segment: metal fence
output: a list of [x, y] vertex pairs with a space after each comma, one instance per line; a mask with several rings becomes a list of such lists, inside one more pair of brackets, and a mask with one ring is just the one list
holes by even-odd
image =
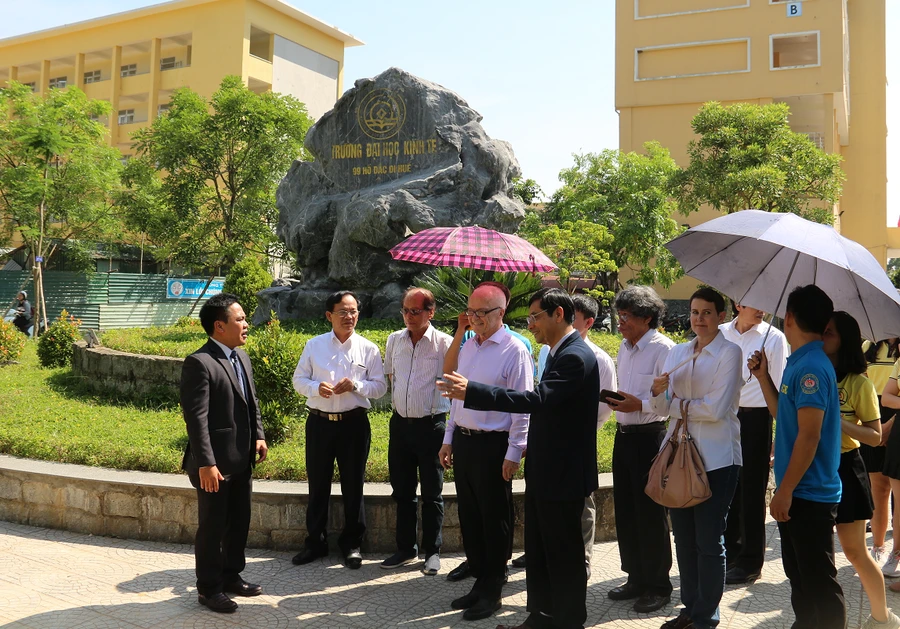
[[[170, 325], [189, 313], [193, 304], [193, 299], [167, 299], [167, 280], [172, 279], [182, 279], [209, 280], [195, 276], [175, 278], [165, 275], [118, 273], [99, 273], [87, 274], [59, 271], [44, 271], [44, 291], [49, 319], [56, 319], [63, 309], [82, 321], [82, 328], [105, 329]], [[23, 271], [0, 272], [0, 302], [4, 309], [11, 304], [17, 292], [24, 288], [33, 299], [34, 291], [30, 272]]]

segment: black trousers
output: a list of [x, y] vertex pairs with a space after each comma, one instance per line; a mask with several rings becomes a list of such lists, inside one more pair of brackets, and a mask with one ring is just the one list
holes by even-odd
[[31, 327], [31, 323], [26, 317], [22, 316], [16, 316], [13, 320], [13, 325], [21, 331], [22, 333], [27, 335], [29, 327]]
[[665, 508], [652, 501], [644, 492], [652, 460], [656, 455], [665, 436], [665, 431], [654, 433], [616, 433], [612, 459], [616, 529], [622, 569], [628, 576], [628, 581], [649, 592], [667, 595], [673, 590], [669, 575], [672, 564], [671, 543]]
[[465, 435], [457, 427], [453, 437], [453, 457], [460, 526], [466, 555], [471, 573], [476, 579], [473, 591], [492, 601], [500, 598], [513, 531], [512, 483], [504, 480], [502, 474], [502, 466], [508, 446], [509, 432], [493, 432]]
[[309, 500], [306, 518], [307, 532], [306, 546], [311, 548], [327, 546], [327, 522], [335, 460], [338, 466], [345, 519], [344, 528], [338, 539], [338, 545], [344, 556], [352, 549], [360, 547], [366, 528], [363, 499], [363, 490], [366, 462], [369, 454], [371, 435], [370, 424], [366, 413], [360, 413], [356, 416], [338, 421], [332, 421], [314, 414], [309, 414], [306, 425], [306, 456], [309, 487]]
[[525, 502], [525, 548], [528, 561], [526, 573], [527, 601], [527, 610], [533, 614], [540, 613], [552, 616], [553, 627], [557, 629], [581, 629], [586, 619], [586, 596], [587, 578], [581, 520], [585, 507], [584, 499], [569, 501], [545, 500], [537, 498], [526, 487]]
[[783, 567], [791, 585], [791, 600], [796, 619], [791, 629], [843, 629], [846, 621], [846, 607], [842, 589], [836, 578], [837, 573], [834, 561], [834, 525], [838, 505], [834, 503], [820, 503], [793, 497], [788, 522], [779, 522], [778, 526], [781, 537]]
[[442, 526], [444, 515], [444, 506], [442, 492], [444, 477], [438, 454], [442, 445], [446, 424], [446, 413], [422, 418], [404, 418], [394, 412], [390, 421], [390, 435], [388, 455], [389, 472], [393, 498], [397, 505], [397, 517], [396, 540], [398, 551], [418, 552], [417, 539], [417, 506], [416, 487], [421, 478], [422, 528], [422, 540], [421, 547], [427, 557], [440, 551], [442, 540]]
[[199, 477], [192, 477], [191, 481], [198, 491], [198, 526], [195, 541], [195, 557], [198, 593], [207, 596], [222, 592], [224, 585], [238, 581], [245, 566], [245, 551], [251, 516], [252, 471], [249, 464], [245, 471], [231, 476], [227, 480], [219, 481], [219, 492], [211, 493], [199, 488]]
[[767, 511], [765, 502], [769, 476], [773, 420], [767, 408], [742, 408], [738, 412], [740, 426], [743, 463], [727, 520], [725, 535], [726, 556], [728, 567], [738, 567], [750, 572], [759, 572], [764, 564], [766, 545], [765, 521]]

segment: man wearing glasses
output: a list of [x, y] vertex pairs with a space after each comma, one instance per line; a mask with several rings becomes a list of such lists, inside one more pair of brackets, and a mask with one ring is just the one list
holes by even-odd
[[[445, 469], [454, 468], [461, 531], [469, 569], [476, 580], [471, 592], [451, 602], [453, 609], [464, 609], [464, 620], [476, 620], [488, 617], [500, 608], [501, 591], [506, 578], [506, 565], [510, 552], [513, 529], [512, 478], [518, 469], [527, 438], [529, 414], [492, 411], [477, 411], [465, 408], [459, 400], [453, 400], [440, 455], [441, 463]], [[528, 350], [502, 326], [507, 303], [504, 293], [496, 286], [479, 286], [470, 295], [466, 313], [476, 336], [465, 343], [460, 353], [457, 371], [467, 378], [495, 386], [522, 391], [533, 389], [533, 361]]]
[[393, 498], [397, 504], [396, 553], [381, 563], [383, 569], [393, 569], [417, 561], [420, 548], [417, 544], [417, 481], [421, 481], [422, 525], [422, 550], [425, 556], [424, 575], [435, 575], [440, 569], [441, 534], [444, 512], [442, 493], [444, 472], [438, 456], [446, 427], [446, 414], [450, 408], [450, 401], [441, 396], [435, 384], [443, 372], [443, 361], [454, 338], [435, 329], [430, 323], [435, 313], [435, 297], [426, 289], [414, 287], [404, 292], [401, 311], [406, 327], [388, 336], [385, 353], [385, 373], [391, 380], [393, 412], [390, 422], [388, 462]]
[[362, 562], [360, 547], [366, 528], [363, 504], [363, 486], [366, 462], [369, 454], [371, 432], [367, 412], [371, 405], [369, 399], [382, 397], [387, 389], [380, 353], [375, 344], [354, 333], [359, 315], [359, 301], [352, 291], [338, 291], [327, 297], [325, 317], [332, 325], [332, 331], [309, 340], [305, 346], [293, 376], [294, 389], [306, 397], [309, 414], [306, 424], [306, 457], [309, 488], [309, 501], [306, 518], [307, 536], [304, 549], [293, 558], [294, 565], [304, 565], [328, 554], [326, 527], [335, 459], [340, 473], [345, 522], [338, 544], [348, 568], [359, 569]]

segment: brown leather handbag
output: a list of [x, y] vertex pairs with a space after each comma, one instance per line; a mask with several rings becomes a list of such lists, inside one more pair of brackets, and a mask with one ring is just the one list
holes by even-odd
[[649, 473], [645, 493], [656, 503], [669, 508], [689, 508], [707, 500], [711, 495], [709, 484], [703, 461], [699, 451], [687, 429], [687, 420], [690, 401], [680, 400], [681, 415], [670, 437], [653, 461]]

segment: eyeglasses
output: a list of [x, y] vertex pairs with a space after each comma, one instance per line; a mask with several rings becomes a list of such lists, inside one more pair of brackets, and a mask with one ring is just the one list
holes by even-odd
[[536, 323], [536, 320], [543, 314], [549, 314], [549, 311], [539, 311], [538, 313], [530, 314], [526, 317], [527, 324], [530, 326]]
[[346, 310], [339, 310], [332, 313], [342, 318], [354, 318], [359, 315], [359, 311], [355, 310], [350, 311]]
[[422, 313], [430, 311], [430, 309], [416, 309], [418, 308], [411, 309], [405, 308], [401, 308], [400, 313], [404, 316], [409, 315], [415, 317], [421, 315]]
[[627, 323], [631, 317], [632, 315], [621, 313], [616, 316], [618, 316], [618, 320], [623, 323]]
[[492, 312], [501, 309], [501, 307], [496, 307], [489, 309], [480, 309], [476, 310], [468, 309], [463, 312], [470, 318], [476, 317], [474, 318], [482, 319]]

